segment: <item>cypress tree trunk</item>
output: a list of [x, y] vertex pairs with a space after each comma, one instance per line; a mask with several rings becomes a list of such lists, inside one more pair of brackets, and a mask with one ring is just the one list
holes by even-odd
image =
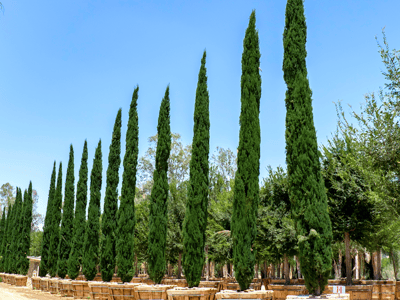
[[106, 184], [106, 191], [104, 203], [103, 217], [101, 227], [102, 225], [102, 231], [103, 239], [101, 247], [101, 260], [100, 260], [102, 280], [108, 282], [112, 279], [115, 270], [116, 246], [116, 235], [117, 225], [116, 218], [118, 206], [118, 195], [119, 169], [121, 161], [120, 154], [121, 148], [121, 144], [120, 140], [121, 136], [121, 108], [118, 112], [114, 126], [112, 140], [108, 160], [108, 164]]
[[344, 234], [345, 246], [345, 255], [346, 273], [346, 285], [352, 285], [352, 260], [350, 252], [350, 237], [349, 232], [345, 232]]
[[137, 107], [138, 93], [139, 87], [136, 87], [133, 93], [132, 99], [129, 112], [128, 126], [126, 136], [126, 149], [123, 163], [124, 167], [120, 206], [118, 216], [118, 230], [117, 253], [118, 276], [121, 278], [122, 282], [130, 282], [133, 276], [134, 245], [135, 217], [135, 209], [134, 205], [136, 184], [136, 176], [138, 157], [138, 145], [139, 133]]
[[88, 219], [85, 232], [84, 245], [83, 273], [86, 279], [90, 281], [93, 280], [97, 272], [97, 267], [99, 260], [99, 241], [100, 219], [100, 204], [102, 180], [102, 163], [101, 140], [100, 140], [96, 149], [91, 173], [90, 192], [90, 201], [88, 211]]
[[45, 219], [44, 221], [43, 234], [42, 246], [41, 253], [41, 260], [39, 268], [39, 276], [43, 277], [47, 275], [48, 269], [48, 263], [49, 253], [50, 241], [51, 231], [52, 213], [53, 199], [55, 194], [56, 172], [56, 162], [54, 162], [52, 174], [50, 184], [48, 200]]
[[246, 32], [243, 44], [244, 48], [242, 56], [241, 97], [240, 131], [237, 164], [237, 170], [235, 179], [232, 222], [233, 254], [233, 258], [235, 270], [235, 276], [240, 286], [241, 290], [247, 290], [251, 283], [254, 275], [255, 254], [252, 247], [257, 232], [256, 225], [256, 221], [259, 193], [260, 126], [259, 121], [259, 113], [261, 93], [261, 78], [259, 72], [260, 61], [259, 40], [255, 25], [256, 20], [255, 15], [255, 11], [253, 11], [250, 17], [249, 25]]
[[284, 270], [283, 274], [284, 272], [285, 285], [289, 285], [290, 284], [289, 269], [289, 263], [288, 259], [287, 254], [284, 254]]
[[54, 198], [52, 210], [52, 216], [51, 231], [49, 252], [48, 263], [48, 271], [51, 277], [56, 277], [57, 273], [58, 249], [60, 233], [60, 227], [59, 229], [61, 218], [62, 194], [62, 163], [60, 162], [55, 193]]
[[188, 199], [186, 205], [186, 211], [183, 226], [183, 268], [185, 273], [185, 277], [189, 287], [197, 287], [201, 279], [201, 274], [204, 263], [205, 234], [207, 223], [207, 219], [209, 176], [209, 165], [208, 161], [209, 153], [209, 133], [210, 129], [209, 112], [209, 96], [207, 88], [206, 61], [206, 51], [204, 51], [199, 72], [195, 103], [194, 118], [194, 133], [192, 147], [190, 166], [190, 179], [188, 189]]
[[306, 60], [306, 26], [304, 13], [303, 0], [288, 0], [286, 8], [286, 21], [283, 40], [284, 44], [284, 60], [283, 64], [284, 78], [287, 85], [286, 100], [286, 157], [288, 169], [289, 185], [289, 195], [292, 205], [292, 214], [295, 220], [296, 231], [299, 238], [299, 259], [306, 286], [310, 293], [319, 296], [326, 286], [331, 268], [331, 249], [332, 231], [328, 211], [326, 195], [318, 154], [318, 147], [313, 119], [311, 92], [307, 77]]
[[16, 198], [14, 206], [15, 209], [13, 214], [12, 227], [12, 231], [10, 251], [8, 265], [9, 263], [9, 269], [10, 273], [15, 274], [19, 271], [19, 265], [21, 254], [21, 247], [20, 247], [22, 231], [22, 227], [21, 223], [23, 223], [22, 200], [22, 194], [21, 189], [17, 187]]
[[149, 276], [155, 283], [159, 284], [165, 274], [166, 262], [165, 255], [167, 228], [167, 208], [168, 190], [169, 190], [167, 174], [168, 170], [168, 159], [170, 154], [171, 146], [170, 117], [169, 85], [168, 86], [161, 104], [158, 121], [157, 131], [158, 135], [154, 173], [153, 178], [154, 183], [151, 191], [150, 204], [148, 253], [148, 260]]
[[33, 206], [32, 191], [32, 181], [29, 185], [28, 191], [24, 197], [24, 214], [23, 212], [24, 218], [23, 229], [22, 250], [22, 254], [20, 266], [20, 274], [26, 275], [28, 271], [29, 267], [29, 260], [27, 257], [29, 254], [30, 242], [30, 238], [32, 222], [32, 210]]
[[72, 144], [70, 146], [69, 161], [66, 176], [64, 201], [62, 217], [60, 234], [60, 238], [58, 250], [58, 260], [57, 273], [60, 278], [65, 278], [68, 270], [68, 259], [70, 255], [72, 239], [73, 236], [72, 231], [74, 207], [75, 192], [74, 161], [74, 152]]
[[68, 261], [68, 276], [72, 279], [78, 277], [80, 268], [83, 262], [83, 248], [85, 233], [84, 234], [85, 228], [86, 222], [85, 222], [87, 199], [88, 164], [87, 166], [88, 155], [87, 142], [85, 139], [79, 174], [79, 178], [77, 186], [76, 206], [74, 222], [73, 226], [74, 230], [73, 229], [74, 234], [72, 242], [71, 250]]

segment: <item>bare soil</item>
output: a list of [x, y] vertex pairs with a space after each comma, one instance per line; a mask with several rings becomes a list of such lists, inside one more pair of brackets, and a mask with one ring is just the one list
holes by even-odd
[[32, 288], [24, 287], [18, 287], [8, 284], [4, 283], [0, 283], [0, 300], [29, 300], [33, 299], [42, 300], [70, 300], [74, 297], [62, 297], [59, 295], [55, 295], [48, 293], [50, 292], [45, 292], [37, 290], [32, 290]]

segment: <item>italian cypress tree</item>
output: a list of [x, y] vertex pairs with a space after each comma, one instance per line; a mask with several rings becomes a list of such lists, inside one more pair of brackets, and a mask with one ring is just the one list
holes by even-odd
[[68, 166], [66, 176], [63, 211], [62, 216], [60, 235], [60, 239], [59, 241], [58, 252], [57, 273], [60, 278], [65, 278], [68, 271], [68, 259], [70, 255], [72, 239], [73, 235], [72, 233], [73, 225], [74, 201], [75, 195], [75, 189], [74, 164], [74, 151], [71, 143], [70, 149]]
[[256, 19], [254, 10], [251, 14], [249, 24], [245, 34], [243, 45], [241, 87], [241, 105], [239, 142], [237, 164], [238, 165], [235, 179], [232, 223], [231, 227], [233, 240], [233, 256], [235, 272], [235, 276], [240, 286], [241, 290], [247, 289], [252, 281], [254, 274], [255, 254], [251, 248], [255, 240], [257, 231], [256, 226], [257, 212], [259, 197], [259, 175], [260, 143], [260, 132], [259, 115], [261, 92], [261, 78], [259, 73], [260, 59], [259, 40], [255, 25]]
[[87, 280], [93, 280], [97, 272], [96, 266], [97, 267], [99, 260], [99, 241], [100, 219], [100, 204], [102, 180], [102, 163], [101, 140], [100, 140], [96, 149], [91, 173], [90, 192], [90, 201], [88, 211], [88, 220], [86, 226], [84, 242], [83, 274]]
[[169, 85], [166, 90], [165, 95], [161, 103], [158, 121], [157, 132], [158, 136], [155, 163], [155, 169], [153, 175], [153, 179], [154, 183], [151, 191], [149, 229], [148, 255], [149, 273], [150, 278], [156, 283], [160, 283], [165, 273], [166, 263], [165, 255], [167, 226], [167, 204], [169, 187], [167, 175], [168, 169], [168, 163], [171, 147], [170, 114]]
[[56, 189], [55, 190], [54, 201], [52, 201], [52, 217], [51, 228], [50, 243], [48, 261], [48, 270], [51, 277], [55, 277], [57, 273], [58, 249], [60, 234], [61, 209], [62, 205], [62, 163], [60, 162], [58, 173]]
[[26, 275], [28, 271], [29, 267], [29, 260], [27, 257], [29, 254], [30, 242], [30, 238], [32, 222], [32, 211], [33, 207], [32, 190], [32, 182], [30, 182], [28, 190], [24, 196], [23, 214], [24, 216], [23, 228], [22, 247], [22, 254], [20, 266], [20, 274]]
[[23, 220], [22, 207], [22, 194], [21, 189], [17, 187], [16, 197], [15, 204], [15, 209], [13, 214], [11, 243], [10, 250], [9, 261], [8, 261], [10, 273], [17, 274], [19, 267], [19, 263], [21, 255], [21, 249], [20, 245], [22, 232], [22, 228], [21, 224]]
[[12, 229], [12, 215], [13, 205], [10, 205], [9, 207], [6, 221], [6, 225], [5, 236], [3, 240], [3, 246], [2, 244], [3, 250], [2, 267], [4, 271], [4, 272], [9, 273], [8, 263], [9, 257], [9, 242], [11, 241]]
[[126, 149], [123, 163], [124, 167], [120, 205], [118, 215], [118, 229], [117, 252], [117, 258], [118, 276], [121, 278], [122, 282], [130, 282], [133, 276], [134, 244], [135, 218], [135, 209], [134, 205], [136, 182], [136, 176], [138, 157], [138, 144], [139, 132], [137, 107], [138, 93], [139, 87], [136, 87], [133, 93], [129, 114], [128, 126], [126, 136]]
[[71, 279], [75, 279], [79, 274], [80, 267], [82, 264], [83, 252], [84, 234], [86, 222], [85, 221], [86, 212], [87, 196], [88, 167], [87, 163], [88, 157], [87, 141], [85, 140], [83, 152], [81, 162], [79, 174], [79, 178], [77, 186], [77, 194], [75, 214], [74, 223], [74, 234], [72, 242], [72, 247], [70, 255], [68, 262], [68, 274]]
[[187, 282], [190, 287], [198, 286], [201, 279], [201, 275], [204, 264], [204, 257], [205, 235], [207, 220], [208, 197], [209, 181], [209, 164], [208, 160], [209, 154], [209, 132], [210, 128], [209, 113], [209, 96], [207, 88], [206, 61], [206, 51], [204, 51], [199, 72], [195, 103], [194, 120], [194, 132], [190, 165], [190, 180], [188, 190], [188, 199], [186, 205], [186, 211], [183, 226], [183, 243], [184, 247], [183, 256], [183, 266]]
[[116, 221], [118, 205], [118, 197], [119, 169], [121, 161], [120, 154], [121, 148], [121, 144], [120, 140], [121, 136], [121, 108], [118, 112], [114, 126], [112, 140], [108, 160], [108, 164], [106, 184], [106, 193], [104, 203], [104, 207], [101, 228], [102, 230], [103, 240], [101, 244], [101, 257], [100, 261], [102, 280], [107, 282], [111, 281], [115, 269], [116, 249], [116, 237], [117, 223]]
[[0, 247], [0, 254], [1, 258], [0, 263], [0, 272], [4, 272], [3, 262], [4, 258], [4, 241], [6, 238], [7, 225], [6, 218], [6, 210], [4, 206], [3, 208], [3, 212], [1, 222], [1, 228]]
[[288, 0], [286, 8], [286, 19], [283, 37], [284, 49], [284, 59], [283, 64], [284, 78], [287, 85], [286, 100], [286, 159], [288, 168], [289, 190], [289, 195], [292, 206], [292, 212], [298, 237], [300, 267], [305, 279], [305, 283], [309, 292], [315, 295], [320, 295], [326, 286], [331, 267], [331, 251], [332, 231], [329, 216], [325, 189], [321, 174], [321, 168], [318, 155], [318, 147], [313, 119], [311, 91], [307, 77], [306, 60], [306, 27], [303, 0]]
[[52, 217], [52, 209], [53, 201], [55, 193], [56, 175], [56, 162], [54, 162], [52, 174], [50, 184], [48, 200], [45, 219], [44, 221], [43, 234], [42, 246], [41, 253], [41, 260], [39, 270], [39, 275], [42, 277], [46, 276], [48, 270], [49, 249], [50, 245], [51, 227]]

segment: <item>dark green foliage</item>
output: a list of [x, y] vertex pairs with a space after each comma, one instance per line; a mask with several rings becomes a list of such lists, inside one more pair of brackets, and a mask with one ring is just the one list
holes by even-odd
[[100, 219], [100, 204], [102, 180], [102, 163], [101, 140], [100, 140], [96, 149], [91, 173], [90, 192], [90, 201], [88, 211], [88, 219], [85, 230], [83, 260], [83, 273], [87, 280], [93, 280], [96, 275], [97, 271], [96, 267], [99, 261], [99, 241]]
[[167, 171], [168, 173], [168, 159], [170, 154], [171, 146], [170, 117], [169, 85], [166, 90], [165, 95], [161, 103], [158, 121], [157, 131], [158, 135], [155, 164], [155, 168], [153, 176], [154, 183], [151, 192], [149, 230], [148, 255], [149, 273], [150, 278], [156, 283], [160, 283], [165, 273], [166, 263], [165, 255], [167, 227], [167, 214], [168, 184]]
[[[0, 227], [0, 256], [3, 256], [3, 241], [6, 235], [5, 233], [6, 227], [6, 209], [7, 208], [3, 207], [3, 214], [1, 218]], [[0, 272], [4, 272], [2, 269], [2, 264], [0, 259]]]
[[45, 219], [44, 222], [43, 233], [43, 237], [41, 253], [41, 261], [39, 269], [39, 275], [44, 278], [48, 272], [48, 267], [49, 251], [51, 231], [52, 213], [53, 200], [55, 194], [56, 172], [56, 162], [54, 162], [52, 174], [50, 184], [48, 200]]
[[4, 272], [3, 266], [4, 250], [4, 239], [6, 239], [6, 211], [5, 207], [1, 208], [3, 209], [2, 218], [0, 224], [0, 256], [2, 257], [0, 261], [0, 272]]
[[22, 202], [22, 193], [21, 189], [17, 187], [16, 190], [17, 190], [16, 195], [16, 200], [14, 206], [12, 224], [12, 232], [10, 249], [9, 258], [8, 265], [9, 263], [9, 273], [16, 274], [19, 270], [19, 265], [21, 254], [21, 250], [20, 244], [21, 244], [23, 216], [22, 207], [23, 203]]
[[28, 271], [29, 267], [29, 259], [26, 257], [31, 253], [29, 253], [31, 238], [32, 216], [33, 203], [32, 194], [32, 182], [30, 182], [28, 190], [24, 196], [23, 210], [24, 210], [23, 214], [24, 218], [23, 224], [22, 247], [22, 253], [20, 265], [20, 274], [26, 275]]
[[133, 267], [134, 253], [134, 243], [135, 217], [135, 198], [136, 176], [138, 157], [138, 143], [139, 133], [137, 107], [138, 93], [139, 87], [136, 87], [133, 93], [129, 114], [128, 127], [126, 135], [126, 150], [123, 163], [124, 167], [120, 206], [118, 216], [118, 229], [117, 252], [117, 256], [118, 276], [121, 278], [122, 282], [130, 282], [134, 273]]
[[65, 278], [68, 270], [68, 259], [70, 254], [73, 234], [72, 233], [72, 229], [74, 206], [75, 193], [74, 160], [74, 151], [71, 143], [70, 148], [69, 159], [67, 171], [66, 175], [65, 190], [63, 210], [62, 217], [60, 233], [60, 238], [58, 250], [58, 260], [57, 273], [60, 278]]
[[11, 239], [11, 234], [12, 230], [11, 226], [12, 226], [11, 222], [12, 218], [12, 210], [13, 206], [11, 204], [8, 209], [7, 217], [5, 225], [5, 235], [3, 239], [2, 246], [2, 256], [1, 267], [3, 272], [9, 273], [8, 271], [8, 267], [9, 249], [9, 242]]
[[260, 128], [259, 119], [259, 114], [261, 91], [261, 78], [259, 74], [260, 59], [259, 40], [255, 25], [256, 19], [254, 10], [250, 17], [249, 25], [246, 32], [243, 44], [241, 87], [241, 102], [240, 129], [238, 153], [238, 167], [235, 178], [233, 212], [232, 221], [233, 254], [234, 262], [235, 276], [240, 286], [241, 290], [247, 289], [252, 281], [254, 274], [255, 254], [252, 248], [257, 232], [256, 226], [259, 191]]
[[48, 271], [51, 277], [55, 277], [57, 273], [58, 249], [59, 242], [60, 238], [60, 223], [61, 219], [62, 197], [62, 164], [61, 161], [58, 172], [57, 183], [55, 191], [54, 198], [52, 202], [52, 209], [51, 228], [50, 243], [48, 261]]
[[292, 206], [292, 212], [298, 237], [299, 255], [301, 270], [304, 276], [307, 289], [311, 294], [318, 295], [322, 293], [327, 282], [331, 267], [331, 260], [332, 254], [331, 247], [332, 235], [331, 224], [328, 213], [327, 199], [318, 156], [318, 148], [313, 118], [311, 94], [312, 94], [307, 77], [306, 62], [306, 29], [303, 0], [288, 0], [286, 8], [286, 21], [283, 38], [284, 48], [284, 59], [283, 64], [284, 78], [287, 85], [286, 100], [286, 159], [288, 168], [289, 188], [289, 195]]
[[68, 276], [72, 279], [78, 277], [80, 268], [83, 263], [83, 248], [85, 233], [85, 228], [86, 222], [85, 222], [87, 199], [88, 163], [87, 165], [88, 156], [87, 141], [85, 140], [83, 152], [81, 162], [79, 174], [79, 178], [77, 186], [76, 206], [75, 213], [75, 217], [73, 223], [73, 231], [74, 235], [73, 237], [71, 250], [68, 261]]
[[116, 221], [118, 205], [118, 195], [119, 169], [121, 161], [120, 155], [121, 149], [121, 108], [117, 115], [114, 126], [112, 140], [108, 160], [108, 164], [106, 184], [106, 191], [104, 203], [104, 207], [101, 227], [103, 238], [101, 245], [101, 256], [100, 260], [102, 280], [107, 282], [111, 281], [115, 269], [116, 253], [116, 239], [117, 221]]
[[206, 61], [206, 52], [204, 51], [198, 78], [198, 83], [196, 93], [194, 117], [194, 133], [192, 147], [192, 154], [190, 164], [190, 181], [188, 189], [188, 200], [186, 204], [186, 210], [183, 228], [183, 242], [184, 246], [183, 259], [183, 266], [185, 274], [189, 287], [194, 287], [199, 285], [204, 264], [204, 257], [205, 235], [207, 224], [208, 192], [209, 186], [208, 178], [209, 174], [209, 165], [208, 161], [209, 153], [209, 132], [210, 128], [209, 113], [209, 96], [207, 88]]

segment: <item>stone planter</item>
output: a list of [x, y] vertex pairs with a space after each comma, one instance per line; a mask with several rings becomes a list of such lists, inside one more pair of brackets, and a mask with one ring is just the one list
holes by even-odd
[[39, 277], [32, 277], [32, 289], [35, 290], [40, 290], [40, 284], [41, 278]]
[[135, 300], [155, 299], [160, 300], [162, 299], [165, 300], [167, 299], [167, 290], [177, 287], [173, 285], [139, 285], [135, 287]]
[[350, 294], [350, 300], [367, 300], [372, 299], [372, 285], [354, 285], [352, 286], [345, 286], [346, 292]]
[[100, 281], [95, 281], [97, 282], [91, 281], [93, 282], [88, 282], [88, 284], [90, 292], [90, 299], [95, 300], [108, 300], [109, 298], [109, 283], [102, 282]]
[[178, 287], [176, 288], [167, 290], [168, 300], [214, 300], [215, 298], [215, 294], [217, 293], [217, 289], [215, 288], [203, 288], [199, 287], [191, 288]]
[[[222, 283], [222, 287], [221, 290], [232, 290], [236, 291], [240, 290], [240, 286], [239, 283], [235, 282], [225, 283], [226, 282]], [[254, 283], [255, 282], [251, 283], [249, 289], [258, 290], [262, 289], [261, 288], [261, 284], [260, 282]]]
[[142, 284], [138, 283], [109, 283], [108, 285], [109, 291], [109, 295], [108, 300], [131, 300], [135, 299], [135, 287]]
[[59, 293], [60, 293], [62, 297], [73, 297], [73, 293], [72, 280], [68, 280], [70, 279], [66, 280], [59, 280]]
[[231, 290], [225, 290], [215, 294], [215, 298], [218, 300], [227, 299], [249, 299], [253, 300], [257, 299], [262, 300], [272, 300], [273, 298], [273, 292], [268, 290], [257, 290], [259, 291], [252, 290], [248, 290], [240, 292], [235, 291]]
[[14, 277], [14, 281], [16, 286], [26, 286], [27, 282], [27, 276], [17, 275], [15, 276]]
[[9, 282], [8, 283], [12, 285], [15, 285], [16, 283], [16, 277], [15, 279], [16, 275], [12, 274], [13, 275], [9, 275]]
[[112, 278], [113, 279], [109, 282], [114, 283], [122, 283], [121, 278], [117, 276], [114, 275]]
[[218, 290], [216, 291], [220, 291], [220, 281], [200, 281], [199, 286], [199, 287], [206, 288], [214, 288]]
[[50, 279], [48, 284], [49, 286], [49, 290], [51, 294], [58, 294], [59, 292], [59, 279], [55, 278], [51, 278], [53, 279]]
[[73, 295], [74, 299], [88, 299], [90, 296], [90, 292], [89, 288], [88, 283], [87, 281], [78, 280], [74, 280], [70, 283], [72, 283], [72, 287]]
[[326, 299], [337, 300], [350, 300], [350, 295], [347, 293], [343, 294], [326, 294], [323, 296], [318, 297], [314, 297], [307, 295], [300, 296], [302, 295], [297, 296], [293, 295], [294, 296], [289, 296], [288, 295], [287, 300], [304, 300], [305, 297], [308, 297], [305, 299], [310, 300], [321, 300], [322, 298]]
[[129, 282], [132, 283], [142, 283], [143, 279], [144, 278], [137, 277], [133, 277], [131, 281]]
[[40, 289], [41, 291], [48, 292], [49, 290], [49, 278], [45, 277], [42, 277], [40, 281]]
[[304, 285], [284, 285], [270, 284], [272, 285], [268, 285], [268, 290], [274, 291], [273, 292], [273, 296], [274, 300], [284, 300], [290, 295], [305, 295], [309, 293]]
[[178, 287], [188, 287], [188, 285], [185, 279], [163, 279], [161, 283], [161, 284], [170, 285], [174, 285]]

